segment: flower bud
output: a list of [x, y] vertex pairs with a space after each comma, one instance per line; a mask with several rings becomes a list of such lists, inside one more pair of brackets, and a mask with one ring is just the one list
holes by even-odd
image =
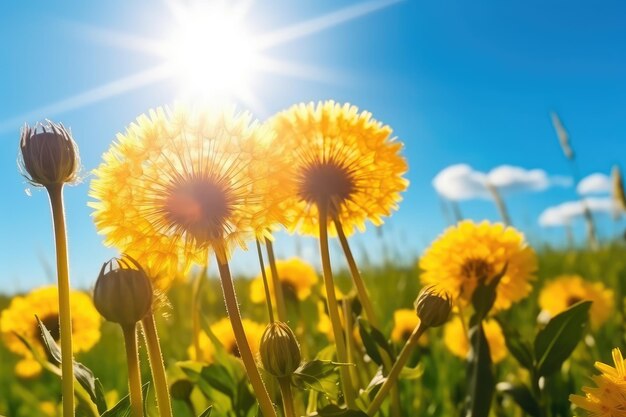
[[62, 124], [58, 124], [48, 121], [46, 125], [38, 124], [33, 128], [25, 125], [21, 132], [20, 147], [21, 158], [20, 164], [28, 181], [35, 186], [43, 186], [58, 185], [76, 181], [80, 165], [80, 161], [77, 146], [70, 133]]
[[282, 322], [269, 323], [264, 332], [260, 344], [260, 353], [261, 361], [266, 371], [272, 375], [278, 377], [283, 377], [291, 375], [298, 367], [301, 361], [301, 357], [300, 348], [295, 335], [286, 323]]
[[95, 306], [98, 311], [106, 320], [117, 323], [123, 326], [131, 326], [142, 319], [150, 310], [152, 304], [153, 294], [151, 282], [142, 267], [133, 259], [128, 256], [120, 259], [114, 258], [104, 264], [95, 285], [93, 297]]
[[437, 327], [442, 325], [447, 321], [452, 308], [451, 298], [447, 292], [436, 290], [434, 286], [430, 286], [422, 289], [415, 302], [415, 310], [421, 322], [421, 324], [427, 327]]

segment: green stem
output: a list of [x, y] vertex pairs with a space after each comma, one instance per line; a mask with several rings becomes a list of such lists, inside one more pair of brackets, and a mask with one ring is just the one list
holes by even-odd
[[161, 417], [172, 417], [172, 411], [164, 363], [154, 317], [152, 311], [142, 319], [142, 325], [148, 353], [151, 370], [155, 387], [158, 408]]
[[143, 406], [141, 380], [139, 366], [139, 362], [137, 346], [136, 324], [131, 326], [122, 326], [124, 338], [127, 359], [129, 386], [129, 391], [131, 407], [132, 417], [143, 417]]
[[67, 243], [67, 237], [63, 198], [63, 184], [47, 186], [50, 201], [54, 228], [58, 283], [59, 317], [60, 323], [62, 384], [63, 417], [74, 417], [74, 386], [73, 361], [70, 292], [69, 265]]
[[326, 293], [328, 312], [331, 322], [336, 348], [338, 361], [343, 364], [339, 367], [344, 396], [348, 408], [356, 409], [355, 398], [351, 382], [350, 374], [346, 364], [348, 364], [347, 351], [341, 324], [333, 277], [331, 268], [327, 229], [328, 223], [328, 207], [324, 204], [318, 204], [319, 218], [319, 240], [324, 282]]
[[296, 417], [296, 413], [295, 411], [290, 379], [289, 377], [282, 377], [277, 379], [278, 380], [282, 398], [284, 414], [285, 417]]
[[[351, 332], [353, 328], [352, 314], [351, 313], [350, 304], [351, 298], [346, 297], [342, 301], [341, 305], [344, 319], [346, 344], [347, 350], [347, 359], [348, 363], [355, 364], [356, 362], [356, 347]], [[351, 375], [351, 380], [352, 386], [355, 392], [358, 392], [359, 387], [360, 387], [358, 375], [358, 371], [355, 366], [350, 366], [349, 371]]]
[[221, 280], [223, 293], [227, 311], [231, 324], [240, 355], [264, 417], [277, 417], [273, 404], [261, 377], [245, 334], [235, 290], [227, 259], [225, 248], [221, 245], [216, 245], [215, 250], [216, 257]]
[[367, 290], [351, 250], [347, 239], [340, 221], [337, 216], [333, 216], [334, 223], [340, 243], [350, 270], [352, 279], [356, 289], [359, 300], [364, 310], [368, 320], [372, 326], [378, 329], [379, 328], [379, 324], [375, 314], [373, 306]]
[[413, 350], [419, 341], [419, 337], [423, 334], [426, 329], [426, 327], [419, 324], [414, 330], [404, 346], [385, 381], [367, 409], [367, 415], [371, 417], [375, 415], [378, 412], [383, 401], [386, 397], [390, 390], [396, 383], [399, 375], [401, 371], [406, 364]]
[[279, 320], [286, 323], [287, 321], [287, 313], [283, 289], [280, 279], [276, 263], [275, 255], [272, 242], [267, 237], [265, 240], [268, 257], [268, 261], [269, 261], [274, 291], [277, 307], [277, 311]]
[[262, 277], [264, 287], [266, 304], [268, 309], [269, 321], [270, 323], [274, 323], [274, 317], [270, 291], [264, 264], [262, 251], [261, 248], [260, 243], [258, 239], [256, 239], [257, 252], [259, 260]]

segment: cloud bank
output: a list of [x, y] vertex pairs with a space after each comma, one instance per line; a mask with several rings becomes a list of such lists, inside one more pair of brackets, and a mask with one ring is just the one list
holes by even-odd
[[610, 177], [602, 173], [594, 173], [589, 175], [581, 180], [578, 185], [577, 188], [578, 193], [582, 195], [607, 194], [611, 192], [612, 186], [612, 182]]
[[450, 200], [458, 201], [476, 199], [490, 199], [491, 196], [486, 184], [491, 184], [504, 194], [520, 192], [541, 192], [553, 186], [570, 187], [573, 181], [568, 177], [558, 176], [549, 176], [544, 170], [538, 169], [529, 170], [519, 167], [507, 165], [498, 166], [487, 173], [483, 173], [466, 164], [456, 164], [448, 167], [439, 172], [432, 181], [433, 186], [440, 195]]
[[[582, 217], [584, 213], [583, 201], [569, 201], [546, 209], [542, 212], [539, 218], [539, 224], [544, 227], [563, 226], [578, 218]], [[602, 198], [591, 197], [585, 199], [587, 206], [592, 213], [598, 213], [611, 214], [614, 209], [614, 205], [612, 199], [608, 197]]]

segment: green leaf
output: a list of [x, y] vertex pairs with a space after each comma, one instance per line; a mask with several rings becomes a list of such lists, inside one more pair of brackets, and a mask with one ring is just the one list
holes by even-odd
[[534, 359], [532, 347], [529, 341], [523, 339], [517, 330], [510, 328], [505, 321], [497, 318], [497, 320], [504, 333], [506, 346], [508, 350], [516, 359], [520, 364], [522, 366], [528, 370], [532, 370], [534, 367]]
[[497, 383], [496, 389], [498, 392], [506, 395], [512, 398], [520, 407], [524, 412], [532, 417], [540, 417], [541, 413], [540, 407], [527, 386], [522, 384], [516, 385], [506, 382]]
[[393, 363], [395, 360], [395, 356], [393, 350], [389, 344], [386, 337], [376, 328], [371, 325], [368, 321], [359, 316], [358, 320], [359, 332], [365, 348], [368, 355], [376, 364], [381, 365], [383, 361], [381, 355], [381, 350], [385, 351]]
[[538, 375], [543, 376], [549, 375], [559, 370], [564, 362], [571, 354], [583, 336], [589, 320], [589, 310], [591, 305], [591, 301], [584, 301], [578, 303], [561, 313], [552, 318], [545, 327], [537, 334], [534, 345], [535, 358], [537, 359], [536, 368]]
[[331, 404], [324, 407], [317, 412], [320, 417], [367, 417], [367, 414], [365, 412], [358, 410], [354, 410], [342, 408], [336, 405]]
[[296, 370], [292, 376], [292, 380], [295, 385], [302, 389], [311, 389], [323, 393], [333, 400], [337, 400], [339, 395], [339, 375], [336, 369], [338, 364], [329, 361], [313, 360], [304, 363]]
[[212, 406], [209, 406], [208, 408], [201, 413], [198, 417], [209, 417], [211, 414], [212, 410]]
[[480, 277], [479, 284], [475, 289], [471, 301], [478, 319], [481, 320], [485, 318], [495, 303], [497, 292], [496, 293], [497, 286], [502, 278], [506, 274], [507, 266], [506, 264], [499, 273], [490, 279], [489, 283], [487, 285], [483, 284], [488, 277]]
[[[75, 360], [73, 363], [74, 376], [81, 386], [85, 389], [96, 406], [99, 413], [104, 412], [107, 408], [103, 388], [99, 380], [95, 376], [91, 370]], [[38, 316], [35, 316], [42, 335], [43, 344], [50, 357], [55, 361], [57, 365], [61, 365], [61, 350], [48, 330], [40, 320]]]
[[468, 360], [467, 381], [468, 393], [467, 391], [465, 414], [466, 417], [488, 417], [490, 411], [495, 385], [495, 380], [492, 369], [492, 362], [488, 344], [481, 321], [475, 315], [471, 321], [473, 324], [469, 331], [471, 348]]
[[[131, 396], [127, 395], [121, 399], [114, 407], [109, 410], [104, 412], [100, 417], [131, 417], [131, 412], [130, 397]], [[144, 401], [144, 409], [145, 407], [145, 400], [148, 396], [148, 392], [150, 383], [148, 382], [143, 385], [142, 390]]]

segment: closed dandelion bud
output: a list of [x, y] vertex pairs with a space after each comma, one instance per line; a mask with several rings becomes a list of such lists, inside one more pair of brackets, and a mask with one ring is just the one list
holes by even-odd
[[452, 307], [451, 299], [448, 293], [444, 291], [438, 291], [432, 285], [423, 289], [418, 296], [415, 302], [415, 309], [422, 325], [429, 327], [437, 327], [442, 325], [448, 320]]
[[114, 258], [104, 264], [95, 285], [93, 297], [95, 307], [106, 320], [117, 323], [123, 326], [132, 326], [142, 319], [150, 311], [153, 298], [153, 292], [150, 280], [139, 264], [130, 257]]
[[301, 360], [301, 354], [299, 345], [295, 335], [286, 323], [282, 322], [275, 322], [269, 324], [266, 328], [260, 343], [260, 355], [263, 366], [267, 372], [276, 377], [285, 377], [291, 375], [299, 367]]
[[62, 124], [58, 124], [48, 121], [46, 125], [38, 124], [33, 129], [27, 125], [21, 130], [20, 149], [21, 157], [19, 161], [24, 174], [29, 182], [33, 185], [47, 187], [53, 185], [76, 182], [80, 165], [78, 149], [70, 133]]

